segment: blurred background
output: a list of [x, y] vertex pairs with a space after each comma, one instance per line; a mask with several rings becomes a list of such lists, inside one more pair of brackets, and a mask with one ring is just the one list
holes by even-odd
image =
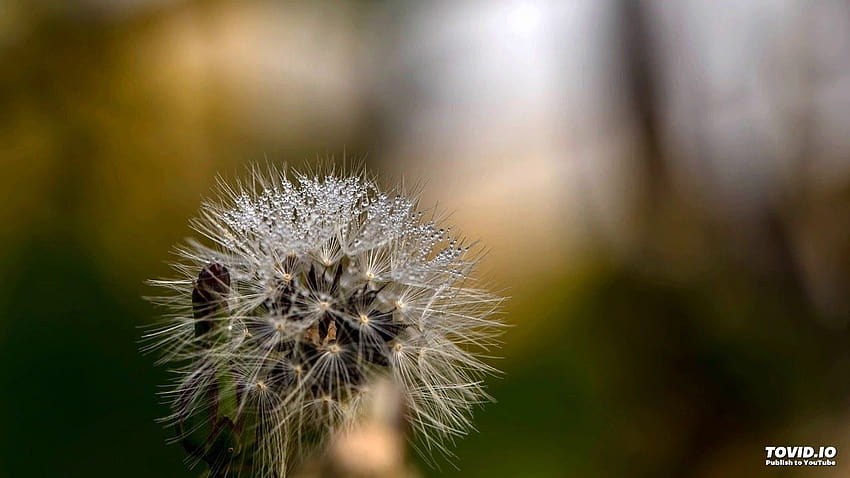
[[[423, 477], [713, 476], [850, 476], [850, 394], [850, 1], [623, 0], [385, 1], [0, 0], [0, 477], [190, 477], [180, 447], [163, 444], [169, 433], [153, 421], [167, 412], [154, 395], [167, 373], [137, 351], [142, 328], [160, 313], [140, 297], [154, 293], [143, 280], [168, 275], [169, 247], [191, 234], [187, 224], [220, 173], [234, 176], [256, 161], [304, 166], [326, 157], [360, 159], [389, 181], [423, 182], [424, 201], [455, 212], [450, 222], [491, 248], [481, 274], [509, 295], [502, 378], [490, 380], [497, 402], [477, 413], [478, 431], [458, 443], [456, 464], [418, 465]], [[765, 468], [765, 445], [837, 446], [837, 468]]]

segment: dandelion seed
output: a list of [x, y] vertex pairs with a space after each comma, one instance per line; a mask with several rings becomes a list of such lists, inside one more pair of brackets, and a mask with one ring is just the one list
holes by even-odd
[[174, 413], [163, 420], [177, 430], [177, 440], [189, 451], [193, 464], [204, 460], [214, 476], [282, 477], [337, 431], [348, 430], [360, 420], [364, 395], [377, 380], [390, 379], [402, 390], [407, 419], [428, 450], [450, 454], [448, 445], [471, 428], [471, 409], [490, 399], [483, 389], [482, 378], [497, 371], [482, 361], [482, 354], [497, 345], [503, 324], [497, 319], [501, 299], [474, 286], [473, 270], [480, 258], [462, 239], [451, 236], [434, 212], [429, 217], [418, 209], [418, 200], [395, 191], [383, 191], [366, 175], [302, 174], [272, 169], [264, 173], [253, 171], [249, 181], [232, 187], [221, 181], [218, 199], [203, 204], [200, 216], [191, 224], [209, 243], [192, 242], [178, 249], [177, 280], [152, 281], [170, 292], [159, 300], [174, 310], [165, 324], [146, 335], [148, 347], [162, 350], [162, 361], [175, 367], [176, 381], [166, 394]]

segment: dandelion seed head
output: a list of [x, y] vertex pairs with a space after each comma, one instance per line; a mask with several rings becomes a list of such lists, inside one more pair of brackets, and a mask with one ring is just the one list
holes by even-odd
[[[384, 191], [366, 174], [298, 173], [270, 168], [233, 185], [221, 181], [216, 198], [205, 202], [192, 227], [206, 239], [178, 247], [177, 279], [152, 281], [170, 292], [158, 300], [173, 309], [165, 323], [145, 336], [149, 347], [161, 350], [162, 360], [176, 370], [175, 382], [166, 394], [174, 413], [164, 420], [174, 427], [195, 462], [204, 461], [212, 468], [225, 466], [229, 476], [280, 477], [337, 431], [351, 429], [363, 415], [363, 400], [376, 380], [393, 380], [402, 391], [407, 419], [425, 449], [450, 454], [449, 444], [471, 428], [471, 409], [489, 399], [481, 381], [497, 371], [483, 361], [481, 356], [497, 345], [502, 326], [498, 316], [501, 299], [478, 287], [472, 274], [480, 257], [462, 238], [452, 236], [436, 212], [420, 210], [417, 198], [400, 191]], [[224, 462], [215, 444], [232, 435], [237, 444]]]

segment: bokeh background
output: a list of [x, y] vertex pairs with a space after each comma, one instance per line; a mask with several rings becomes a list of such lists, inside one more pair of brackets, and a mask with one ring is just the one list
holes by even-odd
[[[507, 292], [509, 329], [499, 365], [506, 374], [490, 383], [498, 402], [477, 413], [478, 431], [457, 444], [457, 466], [419, 467], [424, 477], [700, 476], [850, 476], [850, 367], [850, 1], [735, 0], [514, 0], [435, 2], [385, 1], [0, 0], [0, 473], [0, 477], [190, 477], [180, 447], [163, 444], [169, 433], [153, 421], [167, 411], [154, 394], [167, 373], [137, 351], [142, 328], [159, 313], [140, 297], [154, 292], [143, 281], [168, 274], [169, 247], [190, 234], [187, 223], [219, 173], [238, 174], [250, 163], [310, 165], [322, 158], [359, 159], [388, 180], [422, 181], [424, 200], [454, 212], [452, 223], [491, 248], [481, 273]], [[838, 466], [826, 470], [765, 468], [765, 445], [829, 445], [839, 448]]]

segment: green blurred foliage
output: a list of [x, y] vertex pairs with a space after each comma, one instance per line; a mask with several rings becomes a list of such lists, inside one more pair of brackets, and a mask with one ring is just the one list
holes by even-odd
[[146, 322], [151, 311], [139, 297], [140, 287], [128, 289], [106, 278], [92, 265], [99, 260], [91, 252], [75, 244], [73, 240], [56, 231], [43, 237], [34, 237], [10, 253], [11, 263], [4, 264], [3, 279], [4, 300], [2, 314], [4, 319], [0, 343], [0, 379], [4, 385], [0, 394], [0, 407], [3, 411], [3, 431], [0, 435], [0, 476], [186, 476], [181, 460], [183, 453], [175, 447], [150, 446], [167, 438], [167, 433], [152, 420], [163, 412], [155, 397], [156, 384], [165, 381], [164, 371], [152, 368], [152, 359], [138, 354], [139, 325]]
[[[560, 299], [550, 304], [535, 296], [536, 303], [513, 306], [513, 319], [520, 323], [535, 314], [547, 324], [536, 332], [534, 344], [519, 361], [506, 363], [506, 377], [492, 385], [498, 402], [480, 415], [480, 432], [459, 444], [460, 471], [446, 476], [714, 476], [718, 468], [724, 476], [752, 476], [766, 473], [760, 460], [720, 462], [719, 458], [730, 446], [747, 448], [745, 457], [759, 457], [765, 443], [774, 443], [778, 437], [803, 436], [794, 421], [808, 421], [824, 413], [841, 413], [849, 389], [844, 378], [848, 372], [847, 332], [835, 333], [812, 325], [813, 318], [802, 303], [778, 291], [746, 290], [752, 279], [732, 276], [732, 270], [689, 287], [652, 278], [633, 268], [604, 268], [585, 278], [576, 292], [566, 295], [563, 289], [577, 289], [556, 281], [539, 292]], [[837, 432], [829, 427], [805, 434], [815, 442], [835, 442]]]

